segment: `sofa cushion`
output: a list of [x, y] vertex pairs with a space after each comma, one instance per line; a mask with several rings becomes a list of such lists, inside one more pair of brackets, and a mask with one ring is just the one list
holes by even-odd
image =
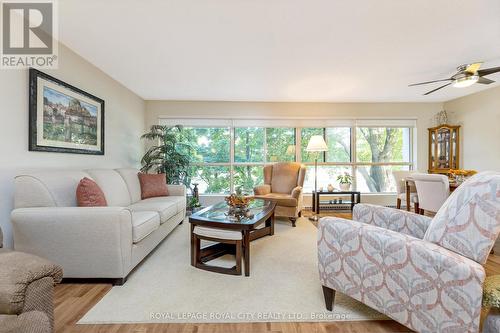
[[290, 195], [288, 194], [274, 193], [268, 193], [270, 194], [262, 195], [256, 195], [255, 198], [259, 198], [264, 199], [271, 200], [276, 202], [278, 206], [292, 207], [296, 207], [298, 203], [296, 198], [294, 198]]
[[131, 202], [132, 204], [141, 200], [141, 188], [138, 176], [139, 170], [132, 168], [118, 168], [120, 169], [115, 169], [121, 176], [125, 182], [129, 191]]
[[121, 207], [127, 207], [131, 202], [130, 195], [126, 184], [124, 180], [118, 172], [112, 169], [89, 169], [91, 170], [86, 170], [99, 186], [104, 193], [108, 204], [108, 206]]
[[132, 235], [133, 243], [137, 243], [139, 242], [157, 229], [160, 225], [160, 218], [158, 213], [153, 211], [138, 211], [136, 212], [132, 212]]
[[97, 183], [90, 179], [85, 176], [80, 182], [76, 190], [77, 204], [80, 207], [92, 207], [107, 206], [106, 198], [103, 192], [97, 184]]
[[169, 196], [168, 189], [166, 182], [166, 174], [152, 174], [138, 173], [138, 176], [141, 188], [141, 199], [145, 199], [155, 197]]
[[129, 206], [129, 207], [133, 212], [148, 211], [154, 211], [160, 214], [161, 223], [163, 223], [181, 211], [180, 207], [179, 202], [184, 202], [184, 197], [170, 196], [168, 197], [158, 197], [146, 199], [140, 201]]
[[455, 190], [438, 211], [426, 232], [424, 240], [435, 243], [447, 249], [460, 254], [479, 263], [484, 264], [500, 232], [500, 172], [482, 172], [473, 176]]

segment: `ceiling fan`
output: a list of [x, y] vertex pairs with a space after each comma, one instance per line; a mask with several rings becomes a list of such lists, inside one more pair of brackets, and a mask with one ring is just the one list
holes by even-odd
[[408, 86], [414, 86], [428, 84], [437, 82], [452, 81], [448, 83], [430, 91], [427, 92], [423, 95], [428, 95], [434, 92], [450, 85], [454, 87], [461, 88], [470, 86], [476, 83], [485, 84], [490, 84], [496, 82], [494, 81], [483, 77], [500, 71], [500, 67], [497, 67], [486, 69], [479, 70], [483, 62], [478, 62], [476, 63], [462, 65], [457, 67], [457, 73], [450, 78], [446, 79], [436, 80], [412, 84]]

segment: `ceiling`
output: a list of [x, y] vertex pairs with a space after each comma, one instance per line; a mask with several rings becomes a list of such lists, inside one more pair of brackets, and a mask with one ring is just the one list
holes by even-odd
[[[477, 85], [461, 89], [449, 87], [428, 96], [421, 94], [440, 85], [408, 87], [410, 83], [451, 77], [457, 65], [484, 60], [483, 68], [500, 65], [500, 0], [484, 0], [272, 0], [62, 0], [59, 4], [60, 39], [66, 45], [143, 98], [149, 100], [311, 101], [342, 102], [422, 102], [445, 101], [498, 85]], [[500, 82], [499, 73], [487, 77]]]

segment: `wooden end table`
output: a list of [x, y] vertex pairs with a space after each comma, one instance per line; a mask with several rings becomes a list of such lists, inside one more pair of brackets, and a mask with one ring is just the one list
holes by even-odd
[[351, 199], [350, 201], [343, 202], [338, 204], [350, 204], [351, 212], [356, 204], [360, 203], [361, 199], [361, 192], [357, 191], [316, 191], [318, 192], [312, 191], [312, 209], [316, 214], [320, 214], [321, 204], [321, 195], [338, 196], [345, 196], [350, 195]]

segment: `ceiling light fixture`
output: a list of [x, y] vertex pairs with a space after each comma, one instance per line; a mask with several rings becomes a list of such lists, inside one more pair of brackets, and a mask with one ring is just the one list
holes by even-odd
[[468, 87], [472, 85], [478, 81], [479, 77], [478, 75], [473, 75], [469, 76], [466, 76], [458, 78], [455, 79], [452, 85], [456, 88], [461, 88]]

